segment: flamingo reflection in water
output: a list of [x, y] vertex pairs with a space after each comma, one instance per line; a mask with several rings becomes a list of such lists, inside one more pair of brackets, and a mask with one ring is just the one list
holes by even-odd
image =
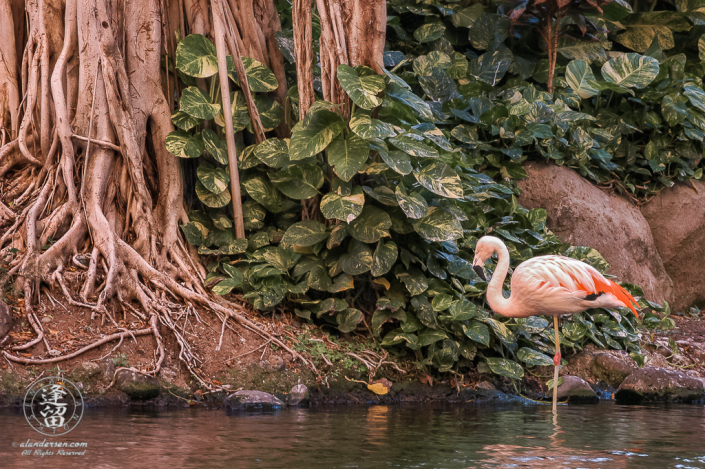
[[[478, 453], [487, 455], [487, 459], [479, 461], [480, 465], [467, 467], [467, 469], [507, 467], [541, 469], [574, 468], [596, 469], [607, 467], [626, 467], [633, 462], [625, 455], [612, 452], [590, 449], [588, 445], [583, 448], [569, 447], [564, 446], [563, 432], [557, 421], [557, 415], [554, 411], [552, 424], [554, 431], [549, 437], [548, 446], [526, 446], [507, 444], [500, 444], [486, 445]], [[524, 437], [520, 436], [516, 438], [538, 438], [528, 436]]]

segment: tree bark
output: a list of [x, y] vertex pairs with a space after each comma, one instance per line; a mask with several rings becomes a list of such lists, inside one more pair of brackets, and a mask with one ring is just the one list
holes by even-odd
[[292, 13], [294, 36], [295, 57], [297, 77], [297, 86], [299, 98], [299, 120], [303, 119], [306, 113], [315, 100], [312, 66], [313, 64], [313, 51], [312, 44], [313, 40], [312, 27], [312, 12], [310, 0], [294, 0], [292, 7]]
[[321, 76], [324, 99], [337, 104], [343, 104], [341, 112], [348, 119], [350, 115], [350, 102], [337, 79], [337, 69], [340, 64], [354, 65], [365, 65], [380, 73], [383, 62], [383, 55], [386, 27], [386, 0], [316, 0], [317, 8], [321, 22], [320, 54], [321, 58]]

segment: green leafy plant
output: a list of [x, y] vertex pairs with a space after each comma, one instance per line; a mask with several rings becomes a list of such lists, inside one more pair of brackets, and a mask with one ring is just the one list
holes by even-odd
[[123, 353], [120, 352], [119, 351], [113, 359], [113, 363], [118, 367], [129, 367], [129, 361], [127, 355]]
[[[297, 92], [291, 87], [287, 107], [268, 120], [267, 130], [277, 126], [283, 113], [291, 129], [291, 140], [271, 136], [257, 144], [236, 75], [231, 77], [233, 114], [239, 141], [238, 156], [247, 239], [235, 240], [227, 209], [230, 197], [214, 64], [214, 47], [203, 38], [181, 40], [177, 70], [187, 82], [190, 76], [211, 79], [210, 92], [194, 89], [185, 94], [173, 121], [182, 128], [171, 136], [171, 152], [180, 157], [199, 158], [196, 187], [197, 203], [182, 228], [187, 240], [209, 259], [206, 284], [220, 295], [237, 294], [264, 313], [282, 307], [340, 333], [370, 330], [382, 346], [398, 355], [412, 355], [421, 369], [435, 368], [443, 372], [470, 367], [515, 379], [523, 377], [524, 368], [552, 364], [553, 328], [545, 318], [511, 319], [493, 316], [484, 304], [485, 283], [470, 269], [476, 241], [486, 233], [501, 237], [510, 249], [513, 266], [536, 255], [559, 253], [586, 261], [604, 273], [609, 267], [596, 250], [565, 245], [546, 228], [546, 211], [519, 207], [515, 180], [527, 176], [522, 166], [529, 159], [543, 159], [570, 166], [597, 183], [610, 184], [640, 200], [677, 180], [702, 177], [698, 153], [705, 131], [698, 99], [702, 90], [700, 57], [688, 46], [681, 56], [666, 56], [655, 39], [647, 50], [613, 54], [608, 39], [615, 21], [631, 21], [632, 7], [618, 0], [606, 4], [602, 15], [589, 3], [554, 4], [552, 34], [559, 33], [547, 61], [528, 38], [537, 32], [504, 15], [478, 3], [390, 1], [390, 50], [384, 53], [384, 75], [376, 75], [369, 67], [341, 65], [336, 75], [352, 103], [349, 120], [338, 112], [340, 106], [318, 99], [298, 123]], [[594, 310], [564, 318], [560, 338], [562, 347], [579, 349], [589, 342], [639, 355], [640, 322], [624, 311]], [[264, 67], [249, 61], [256, 102], [276, 83]], [[320, 199], [320, 218], [302, 219], [301, 200]], [[280, 48], [291, 63], [290, 30], [278, 36]], [[665, 307], [640, 300], [642, 306], [662, 313]], [[663, 328], [672, 320], [653, 313]], [[553, 69], [552, 94], [544, 90]], [[627, 285], [634, 295], [644, 296], [638, 286]], [[528, 14], [541, 7], [532, 2]], [[306, 348], [321, 347], [313, 340]]]
[[[548, 69], [547, 84], [548, 92], [554, 94], [554, 78], [558, 55], [559, 39], [565, 44], [572, 43], [570, 47], [583, 46], [578, 42], [590, 42], [596, 44], [595, 49], [604, 54], [600, 41], [599, 35], [604, 36], [607, 31], [596, 20], [604, 14], [601, 7], [612, 2], [614, 0], [529, 0], [521, 3], [509, 12], [508, 16], [512, 24], [511, 33], [516, 26], [529, 25], [535, 25], [537, 31], [545, 43], [548, 54]], [[618, 8], [628, 12], [632, 9], [622, 1]]]

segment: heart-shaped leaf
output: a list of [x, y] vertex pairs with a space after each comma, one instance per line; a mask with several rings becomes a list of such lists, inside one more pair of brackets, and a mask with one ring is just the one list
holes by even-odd
[[203, 139], [200, 133], [195, 134], [191, 134], [180, 130], [171, 132], [167, 135], [165, 145], [167, 150], [174, 155], [183, 158], [198, 158], [204, 151], [204, 144]]
[[281, 212], [282, 208], [281, 196], [277, 189], [270, 183], [261, 177], [252, 177], [243, 182], [242, 185], [248, 195], [268, 209], [271, 213], [277, 213]]
[[262, 162], [273, 168], [279, 168], [289, 162], [288, 151], [288, 141], [274, 137], [266, 140], [255, 147], [254, 156]]
[[343, 129], [346, 123], [340, 115], [332, 111], [325, 109], [319, 108], [309, 110], [304, 119], [296, 124], [292, 132], [292, 136], [289, 149], [290, 158], [292, 161], [304, 159], [312, 157], [324, 150]]
[[204, 129], [202, 133], [205, 148], [215, 160], [222, 164], [228, 164], [228, 152], [226, 143], [219, 139], [216, 133], [209, 129]]
[[176, 66], [178, 70], [189, 76], [200, 78], [206, 78], [211, 76], [218, 72], [218, 64], [216, 48], [210, 40], [204, 36], [199, 34], [192, 34], [182, 39], [179, 43], [176, 50]]
[[184, 112], [179, 110], [174, 112], [171, 117], [172, 123], [180, 129], [187, 131], [200, 124], [204, 121], [204, 120], [195, 118]]
[[429, 214], [414, 223], [414, 229], [428, 241], [437, 242], [450, 241], [464, 237], [462, 227], [455, 216], [448, 212], [442, 209], [433, 207]]
[[632, 87], [640, 89], [645, 87], [655, 79], [659, 72], [659, 64], [657, 60], [653, 58], [634, 53], [627, 53], [613, 58], [603, 65], [601, 70], [604, 78], [607, 82], [627, 87]]
[[395, 195], [398, 204], [407, 216], [413, 219], [419, 219], [427, 215], [428, 209], [428, 205], [425, 199], [417, 192], [411, 194], [407, 194], [404, 186], [401, 184], [396, 187]]
[[283, 193], [287, 196], [294, 199], [301, 200], [308, 199], [317, 195], [319, 189], [324, 183], [324, 175], [322, 169], [317, 164], [300, 164], [275, 172], [269, 173], [270, 181]]
[[389, 236], [388, 230], [393, 225], [389, 216], [385, 211], [370, 205], [365, 205], [360, 215], [348, 225], [348, 229], [353, 238], [366, 243], [373, 243], [379, 241], [380, 238]]
[[183, 90], [180, 103], [180, 110], [198, 119], [213, 119], [221, 109], [221, 104], [212, 104], [210, 101], [210, 96], [204, 91], [197, 87], [193, 86]]
[[383, 76], [377, 75], [371, 68], [361, 65], [351, 67], [345, 64], [341, 64], [337, 70], [337, 76], [341, 86], [350, 97], [355, 104], [361, 108], [370, 110], [378, 106], [382, 103], [382, 98], [378, 96], [385, 89], [385, 81]]
[[200, 180], [196, 182], [195, 188], [198, 198], [207, 206], [213, 208], [220, 208], [226, 206], [231, 200], [230, 192], [226, 189], [221, 192], [216, 194], [207, 189]]
[[453, 198], [459, 198], [463, 197], [463, 190], [458, 173], [441, 161], [433, 161], [424, 167], [421, 171], [414, 173], [415, 178], [423, 187], [436, 194], [444, 197]]
[[524, 371], [520, 364], [508, 359], [492, 357], [484, 359], [492, 372], [498, 375], [508, 377], [514, 379], [521, 379], [524, 375]]
[[384, 275], [390, 271], [397, 259], [398, 253], [397, 244], [391, 241], [385, 243], [380, 241], [373, 255], [373, 260], [370, 271], [373, 276], [378, 277]]
[[333, 166], [336, 173], [340, 179], [347, 182], [354, 176], [367, 160], [369, 156], [370, 147], [368, 143], [354, 133], [350, 133], [345, 137], [339, 135], [331, 142], [328, 148], [328, 163]]
[[197, 175], [200, 182], [211, 192], [216, 195], [221, 193], [227, 189], [230, 180], [229, 176], [224, 169], [214, 167], [206, 162], [202, 162], [197, 169]]
[[296, 223], [287, 229], [282, 239], [282, 243], [299, 246], [310, 246], [327, 239], [329, 234], [326, 230], [326, 226], [316, 220], [305, 220]]
[[595, 77], [588, 63], [583, 60], [573, 60], [568, 64], [566, 72], [566, 80], [571, 88], [583, 99], [589, 98], [598, 94], [599, 90], [594, 87], [595, 81]]
[[[272, 71], [260, 62], [252, 58], [243, 56], [242, 59], [250, 90], [256, 93], [264, 93], [273, 91], [277, 89], [279, 85], [276, 77]], [[226, 62], [227, 62], [228, 76], [236, 83], [240, 85], [237, 75], [234, 62], [231, 56], [228, 56]]]
[[365, 202], [365, 198], [361, 187], [357, 186], [352, 189], [351, 195], [343, 196], [335, 192], [330, 192], [323, 197], [320, 204], [320, 209], [323, 215], [328, 219], [337, 219], [349, 223], [362, 213], [363, 207]]

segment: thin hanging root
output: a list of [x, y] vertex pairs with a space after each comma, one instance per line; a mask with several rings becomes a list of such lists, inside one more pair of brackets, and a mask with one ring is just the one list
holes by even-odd
[[157, 351], [159, 355], [157, 362], [153, 371], [154, 375], [158, 374], [161, 368], [161, 365], [165, 357], [165, 352], [161, 335], [158, 329], [158, 319], [156, 314], [152, 314], [150, 318], [150, 324], [152, 328], [155, 339], [157, 343]]
[[218, 345], [216, 348], [216, 351], [220, 351], [222, 344], [226, 326], [227, 322], [227, 318], [226, 316], [222, 323], [222, 325], [220, 337]]
[[35, 321], [33, 309], [31, 305], [32, 291], [29, 280], [25, 280], [25, 285], [24, 289], [28, 322], [29, 322], [37, 335], [35, 339], [23, 345], [13, 347], [13, 350], [25, 350], [42, 341], [44, 337], [44, 333], [39, 323]]
[[78, 302], [73, 299], [67, 287], [64, 282], [62, 276], [58, 271], [52, 276], [59, 284], [63, 293], [70, 305], [87, 308], [95, 311], [103, 313], [100, 307], [99, 307], [85, 303]]
[[[23, 276], [28, 320], [37, 337], [13, 350], [24, 350], [46, 339], [41, 324], [34, 315], [40, 280], [57, 282], [70, 305], [88, 308], [115, 321], [104, 305], [113, 298], [145, 323], [145, 328], [134, 331], [121, 330], [67, 355], [42, 359], [18, 357], [7, 351], [1, 354], [7, 361], [28, 364], [55, 363], [75, 357], [114, 340], [119, 348], [124, 338], [153, 334], [156, 341], [154, 367], [148, 374], [158, 374], [166, 355], [161, 325], [171, 330], [179, 347], [179, 358], [204, 387], [223, 389], [206, 382], [199, 369], [203, 362], [184, 335], [184, 331], [170, 316], [185, 302], [197, 321], [203, 322], [192, 305], [211, 309], [222, 323], [219, 349], [223, 346], [225, 326], [234, 331], [243, 327], [286, 350], [317, 373], [315, 366], [285, 343], [245, 317], [242, 305], [218, 302], [202, 287], [206, 272], [178, 232], [176, 220], [182, 211], [182, 188], [178, 165], [163, 149], [145, 148], [145, 113], [153, 133], [162, 141], [173, 128], [168, 115], [172, 114], [164, 100], [149, 101], [147, 110], [143, 109], [131, 92], [143, 99], [154, 97], [162, 93], [157, 81], [159, 44], [135, 39], [136, 49], [158, 51], [152, 63], [128, 48], [118, 48], [117, 38], [132, 32], [109, 20], [120, 6], [100, 0], [91, 5], [66, 0], [64, 43], [52, 72], [48, 57], [58, 54], [42, 25], [36, 30], [36, 19], [30, 14], [27, 19], [33, 26], [23, 55], [21, 89], [26, 90], [20, 130], [0, 150], [0, 170], [3, 174], [20, 163], [30, 162], [31, 174], [16, 177], [4, 201], [15, 199], [12, 209], [0, 205], [0, 218], [9, 231], [0, 234], [0, 248], [25, 247], [23, 254], [11, 264], [10, 273]], [[77, 266], [86, 272], [86, 282], [80, 292], [69, 291], [61, 269], [72, 262], [78, 252], [91, 253], [90, 264]], [[232, 50], [248, 49], [236, 27], [230, 4], [214, 1], [225, 21], [224, 36]], [[113, 184], [121, 167], [125, 167], [131, 200], [124, 206], [125, 193], [107, 196], [103, 182]], [[252, 101], [239, 55], [235, 54], [258, 141], [265, 139], [258, 112]], [[44, 254], [40, 248], [48, 236], [55, 235], [71, 219], [70, 229]], [[93, 66], [85, 77], [79, 77], [73, 64], [79, 61]], [[149, 159], [159, 165], [157, 181], [144, 170]], [[155, 29], [151, 38], [171, 38], [173, 31]], [[91, 33], [97, 40], [79, 47], [77, 39]], [[98, 273], [100, 265], [105, 271], [104, 285], [96, 288]], [[88, 300], [100, 291], [96, 304]], [[146, 67], [134, 69], [135, 59]], [[91, 19], [78, 23], [76, 15]], [[158, 188], [157, 204], [151, 198]], [[182, 34], [194, 25], [182, 26]], [[74, 154], [74, 146], [86, 151]]]
[[70, 354], [48, 359], [33, 359], [15, 356], [5, 351], [3, 353], [5, 357], [14, 362], [26, 364], [43, 364], [59, 362], [73, 358], [99, 346], [111, 341], [123, 338], [126, 336], [140, 336], [153, 334], [154, 330], [151, 328], [142, 329], [134, 331], [126, 331], [113, 334], [106, 336], [100, 340], [78, 350]]

